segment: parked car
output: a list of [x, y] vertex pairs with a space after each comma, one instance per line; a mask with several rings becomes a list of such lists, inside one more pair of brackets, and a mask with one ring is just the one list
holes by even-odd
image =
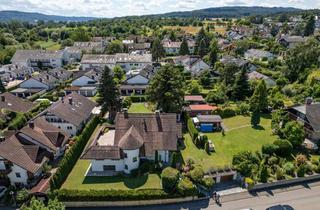
[[211, 152], [215, 151], [215, 147], [211, 140], [208, 140], [209, 144], [209, 149]]
[[0, 198], [4, 196], [4, 195], [7, 190], [7, 188], [3, 186], [0, 186]]
[[294, 208], [288, 205], [275, 205], [277, 206], [272, 206], [266, 209], [267, 210], [294, 210]]

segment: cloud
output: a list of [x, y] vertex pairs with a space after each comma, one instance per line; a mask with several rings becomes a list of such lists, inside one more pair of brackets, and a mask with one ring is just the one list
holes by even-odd
[[287, 7], [310, 8], [320, 8], [320, 0], [267, 0], [269, 1], [261, 0], [0, 0], [0, 10], [15, 10], [31, 12], [39, 12], [47, 14], [51, 14], [69, 16], [84, 16], [105, 17], [109, 17], [133, 15], [154, 14], [176, 11], [192, 10], [211, 7], [228, 6], [280, 6]]

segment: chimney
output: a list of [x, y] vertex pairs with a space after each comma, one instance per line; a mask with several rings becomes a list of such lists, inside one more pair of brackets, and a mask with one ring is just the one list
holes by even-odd
[[5, 96], [3, 94], [1, 97], [1, 101], [4, 102], [5, 102]]
[[160, 117], [160, 110], [155, 110], [156, 117]]
[[127, 108], [123, 108], [124, 118], [127, 119], [128, 117], [128, 109]]
[[46, 75], [46, 79], [49, 80], [49, 75]]
[[29, 121], [29, 123], [28, 123], [30, 128], [33, 129], [34, 127], [34, 122], [33, 121]]
[[39, 78], [39, 81], [42, 82], [43, 81], [42, 78]]
[[69, 104], [72, 105], [73, 104], [73, 100], [72, 97], [68, 97]]
[[313, 102], [313, 98], [311, 97], [307, 97], [305, 103], [307, 105], [311, 105]]
[[58, 77], [58, 72], [55, 72], [55, 76]]

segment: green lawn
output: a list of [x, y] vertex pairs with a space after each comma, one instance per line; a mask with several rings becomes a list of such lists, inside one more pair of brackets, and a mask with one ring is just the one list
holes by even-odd
[[53, 40], [49, 40], [47, 41], [37, 41], [36, 44], [38, 44], [43, 48], [47, 49], [48, 50], [59, 50], [61, 46], [59, 43], [55, 42], [51, 41]]
[[224, 137], [220, 132], [214, 133], [210, 133], [206, 134], [208, 138], [212, 140], [215, 146], [216, 152], [214, 152], [209, 155], [203, 150], [198, 149], [193, 143], [189, 134], [185, 135], [185, 141], [186, 148], [182, 150], [182, 154], [184, 161], [189, 158], [192, 158], [196, 163], [201, 164], [204, 168], [206, 170], [213, 168], [228, 166], [232, 165], [232, 159], [233, 155], [240, 151], [247, 150], [254, 151], [261, 150], [262, 145], [267, 143], [271, 143], [277, 139], [277, 136], [272, 135], [270, 124], [270, 119], [262, 118], [261, 121], [261, 127], [257, 129], [252, 128], [250, 125], [250, 117], [237, 116], [232, 118], [226, 119], [223, 120], [224, 124], [230, 131], [226, 131]]
[[90, 160], [78, 160], [78, 161], [72, 171], [63, 185], [62, 188], [69, 189], [89, 190], [92, 189], [98, 190], [107, 189], [118, 189], [122, 190], [139, 189], [162, 189], [161, 185], [161, 181], [160, 177], [156, 174], [151, 174], [135, 178], [129, 177], [120, 176], [110, 177], [86, 177], [84, 176], [90, 164]]
[[151, 113], [152, 111], [148, 109], [145, 105], [145, 103], [132, 103], [132, 104], [129, 109], [128, 112], [131, 113]]

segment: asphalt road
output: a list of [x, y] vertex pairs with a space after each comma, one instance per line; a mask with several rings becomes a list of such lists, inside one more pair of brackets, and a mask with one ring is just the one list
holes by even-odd
[[213, 200], [206, 200], [193, 202], [189, 202], [180, 204], [159, 205], [140, 207], [108, 208], [68, 208], [68, 210], [100, 210], [104, 209], [121, 210], [176, 210], [184, 209], [195, 210], [203, 209], [218, 210], [239, 210], [249, 208], [256, 210], [264, 210], [269, 207], [279, 205], [285, 205], [287, 206], [286, 210], [320, 210], [320, 186], [315, 186], [311, 188], [307, 187], [300, 189], [276, 193], [274, 193], [271, 191], [267, 193], [265, 192], [260, 193], [252, 197], [243, 199], [226, 202], [222, 202], [222, 206], [217, 206]]

